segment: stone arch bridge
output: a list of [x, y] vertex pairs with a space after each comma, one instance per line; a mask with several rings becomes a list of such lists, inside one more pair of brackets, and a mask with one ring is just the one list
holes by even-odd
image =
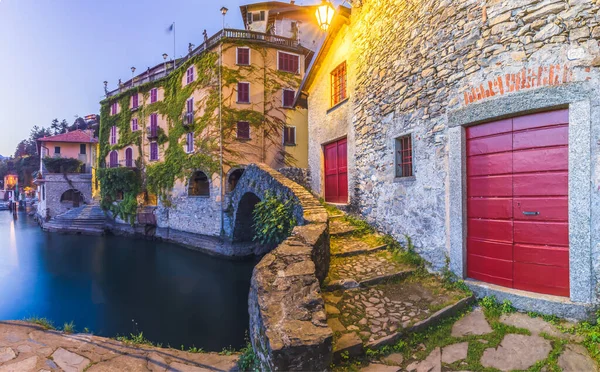
[[299, 225], [294, 228], [291, 236], [264, 257], [254, 269], [249, 296], [250, 336], [254, 349], [264, 370], [326, 370], [331, 363], [333, 333], [327, 324], [323, 301], [320, 290], [320, 284], [326, 277], [329, 267], [330, 257], [328, 215], [317, 199], [306, 189], [263, 164], [252, 164], [247, 167], [230, 196], [226, 222], [226, 235], [234, 241], [247, 241], [253, 237], [252, 222], [252, 212], [256, 204], [270, 192], [281, 200], [292, 200], [295, 206], [293, 213]]

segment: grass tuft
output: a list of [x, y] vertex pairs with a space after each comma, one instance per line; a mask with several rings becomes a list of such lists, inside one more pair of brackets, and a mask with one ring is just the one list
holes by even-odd
[[63, 328], [63, 332], [69, 334], [71, 334], [75, 332], [75, 325], [73, 321], [72, 321], [68, 323], [64, 323]]
[[24, 319], [24, 321], [34, 324], [38, 325], [47, 330], [53, 330], [55, 329], [53, 324], [52, 321], [48, 320], [47, 318], [34, 316]]

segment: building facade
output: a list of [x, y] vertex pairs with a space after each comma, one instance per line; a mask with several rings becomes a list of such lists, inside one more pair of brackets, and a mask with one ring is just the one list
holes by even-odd
[[[129, 208], [124, 215], [135, 213], [133, 204], [155, 204], [158, 227], [211, 236], [221, 236], [228, 194], [232, 191], [248, 163], [264, 163], [274, 168], [307, 168], [308, 139], [307, 110], [293, 108], [294, 98], [314, 52], [297, 38], [282, 36], [275, 29], [256, 31], [250, 26], [245, 30], [222, 30], [188, 53], [185, 58], [160, 64], [124, 83], [115, 91], [107, 92], [107, 97], [102, 103], [100, 138], [100, 161], [107, 174], [118, 168], [138, 169], [141, 176], [141, 187], [124, 192], [122, 206]], [[283, 3], [271, 2], [250, 6], [252, 12], [264, 12], [269, 19], [278, 19], [271, 9]], [[286, 19], [304, 19], [307, 11], [302, 7], [294, 6], [286, 14]], [[109, 206], [119, 202], [116, 190], [108, 191], [103, 195]], [[308, 33], [309, 27], [302, 25], [302, 33]], [[134, 197], [133, 193], [143, 193], [144, 197]], [[311, 27], [316, 30], [317, 26], [314, 21]]]
[[40, 157], [40, 169], [36, 180], [38, 200], [37, 213], [42, 222], [64, 213], [73, 208], [92, 203], [93, 190], [95, 186], [95, 166], [97, 162], [98, 146], [98, 141], [91, 130], [77, 130], [49, 137], [44, 137], [38, 140], [38, 146]]
[[472, 1], [450, 2], [431, 0], [420, 2], [365, 0], [352, 2], [352, 10], [340, 8], [301, 88], [308, 96], [309, 122], [309, 163], [313, 190], [330, 202], [344, 204], [399, 240], [411, 237], [419, 253], [438, 271], [447, 266], [459, 277], [467, 279], [477, 293], [495, 293], [498, 297], [511, 299], [516, 306], [576, 317], [598, 301], [599, 250], [600, 244], [598, 206], [600, 202], [599, 109], [600, 48], [599, 3], [592, 1]]

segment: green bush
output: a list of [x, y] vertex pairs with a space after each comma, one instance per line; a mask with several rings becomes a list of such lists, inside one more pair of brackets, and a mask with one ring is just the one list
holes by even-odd
[[264, 200], [256, 204], [253, 214], [253, 218], [255, 231], [255, 235], [254, 240], [265, 245], [276, 245], [288, 238], [297, 222], [293, 214], [294, 204], [291, 200], [283, 201], [279, 200], [274, 194], [268, 191]]
[[55, 158], [47, 157], [43, 159], [46, 169], [51, 173], [80, 173], [83, 163], [77, 159], [69, 158]]
[[245, 347], [240, 350], [241, 354], [238, 360], [238, 367], [240, 371], [260, 371], [258, 360], [251, 343], [248, 341]]
[[[101, 186], [101, 207], [105, 210], [109, 210], [115, 215], [133, 224], [136, 218], [138, 205], [137, 197], [142, 191], [142, 183], [140, 171], [136, 169], [124, 168], [109, 168], [98, 170], [98, 176]], [[122, 194], [122, 200], [119, 199]]]

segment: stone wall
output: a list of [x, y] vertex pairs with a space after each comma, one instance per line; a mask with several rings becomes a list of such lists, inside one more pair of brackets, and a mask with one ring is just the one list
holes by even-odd
[[46, 214], [45, 208], [49, 210], [49, 216], [52, 218], [64, 213], [73, 208], [73, 202], [60, 202], [62, 194], [71, 189], [76, 189], [82, 193], [84, 200], [79, 205], [92, 202], [92, 174], [67, 174], [66, 176], [62, 174], [50, 174], [48, 173], [44, 175], [45, 185], [45, 201], [41, 201], [37, 214], [45, 218]]
[[278, 169], [279, 172], [294, 182], [306, 188], [310, 188], [311, 182], [311, 178], [309, 169], [303, 168], [291, 167], [282, 168]]
[[249, 165], [231, 196], [230, 220], [234, 221], [239, 209], [239, 203], [244, 200], [244, 196], [250, 193], [263, 200], [268, 190], [284, 200], [293, 200], [297, 206], [294, 212], [299, 224], [293, 231], [292, 236], [266, 255], [255, 268], [252, 277], [249, 299], [250, 327], [250, 338], [263, 370], [283, 371], [298, 370], [325, 371], [332, 361], [332, 332], [326, 321], [326, 315], [320, 289], [320, 283], [327, 276], [330, 256], [327, 212], [311, 194], [304, 188], [264, 165]]

